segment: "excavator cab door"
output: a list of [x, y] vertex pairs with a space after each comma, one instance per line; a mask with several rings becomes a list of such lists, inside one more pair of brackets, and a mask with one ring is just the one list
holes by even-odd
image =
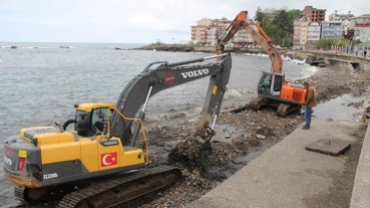
[[107, 131], [108, 119], [108, 108], [98, 108], [94, 109], [91, 115], [91, 122], [90, 127], [91, 125], [91, 130], [96, 132], [97, 133], [105, 133], [106, 129]]
[[278, 97], [280, 96], [280, 92], [283, 84], [284, 79], [284, 75], [280, 74], [271, 73], [267, 72], [263, 72], [258, 86], [258, 94], [261, 95], [269, 97]]
[[88, 112], [81, 110], [77, 110], [76, 113], [75, 120], [76, 118], [75, 130], [79, 135], [84, 136], [92, 136], [98, 134], [103, 134], [105, 133], [107, 129], [108, 119], [108, 112], [109, 108], [103, 107], [100, 108], [95, 108], [91, 111], [93, 112]]

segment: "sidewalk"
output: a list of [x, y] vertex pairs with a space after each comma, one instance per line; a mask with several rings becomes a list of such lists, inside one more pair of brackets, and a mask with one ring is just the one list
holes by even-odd
[[[345, 122], [323, 122], [313, 121], [311, 129], [309, 131], [298, 128], [288, 136], [281, 141], [214, 189], [198, 200], [189, 205], [189, 207], [200, 208], [234, 208], [238, 207], [243, 208], [247, 207], [260, 208], [275, 208], [322, 207], [323, 203], [320, 203], [323, 196], [333, 194], [333, 188], [338, 189], [338, 182], [335, 177], [345, 171], [346, 160], [350, 159], [346, 156], [335, 157], [305, 150], [306, 146], [320, 139], [342, 140], [354, 143], [356, 140], [354, 134], [362, 124], [358, 124]], [[347, 205], [349, 203], [352, 191], [351, 186], [345, 195], [348, 196]]]

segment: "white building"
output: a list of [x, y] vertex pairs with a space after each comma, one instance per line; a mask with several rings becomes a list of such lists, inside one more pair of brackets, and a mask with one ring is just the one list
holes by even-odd
[[349, 10], [347, 14], [338, 14], [337, 10], [334, 11], [336, 12], [330, 15], [329, 16], [329, 21], [340, 22], [342, 23], [342, 30], [345, 36], [346, 34], [347, 36], [348, 31], [350, 28], [350, 20], [355, 17], [354, 16]]
[[307, 43], [312, 44], [313, 44], [319, 40], [320, 40], [321, 34], [321, 27], [320, 23], [314, 22], [310, 22], [308, 26], [307, 37]]
[[366, 28], [361, 28], [363, 29], [359, 30], [359, 35], [358, 37], [361, 42], [365, 42], [370, 41], [370, 27], [364, 27]]
[[353, 39], [356, 39], [361, 41], [364, 42], [368, 40], [370, 40], [370, 36], [369, 36], [367, 31], [369, 30], [370, 26], [370, 14], [365, 14], [360, 16], [352, 18], [350, 22], [350, 28], [353, 29], [354, 29], [354, 35]]

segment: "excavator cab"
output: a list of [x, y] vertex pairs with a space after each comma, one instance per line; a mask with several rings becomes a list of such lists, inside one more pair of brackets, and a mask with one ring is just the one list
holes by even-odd
[[114, 103], [87, 103], [83, 104], [75, 105], [76, 110], [75, 119], [75, 123], [74, 130], [81, 136], [92, 136], [98, 134], [102, 134], [106, 133], [108, 124], [108, 119], [109, 109], [114, 107]]
[[259, 83], [258, 86], [258, 94], [273, 98], [275, 97], [279, 97], [280, 96], [280, 92], [284, 81], [285, 75], [281, 74], [271, 73], [267, 72], [263, 72]]

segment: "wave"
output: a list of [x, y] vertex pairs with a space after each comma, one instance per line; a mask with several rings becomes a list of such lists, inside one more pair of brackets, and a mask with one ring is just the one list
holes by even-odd
[[241, 97], [243, 93], [242, 91], [235, 89], [229, 89], [225, 92], [224, 99], [230, 99], [236, 97]]
[[306, 64], [306, 59], [301, 60], [297, 59], [292, 59], [291, 57], [287, 56], [282, 56], [283, 61], [286, 61], [294, 63], [300, 65]]
[[301, 72], [302, 77], [300, 78], [305, 79], [311, 76], [316, 73], [319, 69], [320, 68], [313, 66], [311, 66], [307, 65], [309, 66], [306, 68], [307, 69]]

